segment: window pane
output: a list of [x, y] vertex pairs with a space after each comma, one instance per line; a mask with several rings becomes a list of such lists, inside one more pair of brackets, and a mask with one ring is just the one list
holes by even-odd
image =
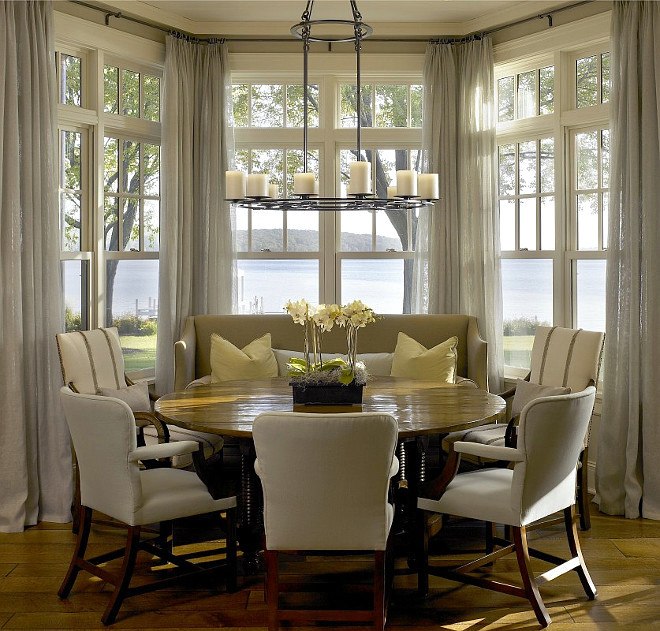
[[541, 199], [541, 250], [555, 250], [555, 198], [552, 196], [543, 196]]
[[144, 239], [142, 251], [159, 251], [159, 224], [160, 202], [157, 200], [143, 200], [143, 228], [144, 232], [143, 239]]
[[[287, 127], [303, 127], [304, 123], [304, 93], [302, 85], [289, 85], [286, 87], [287, 93]], [[319, 85], [308, 85], [308, 123], [309, 127], [318, 127], [319, 123]]]
[[520, 249], [537, 250], [536, 220], [537, 222], [536, 203], [536, 198], [523, 198], [519, 200], [520, 208], [519, 226], [520, 234]]
[[373, 223], [374, 217], [372, 211], [341, 211], [340, 216], [341, 233], [340, 242], [340, 250], [343, 252], [364, 252], [373, 250], [372, 237], [374, 228]]
[[610, 157], [610, 135], [609, 130], [601, 130], [601, 167], [602, 171], [601, 175], [602, 181], [602, 186], [606, 188], [609, 187]]
[[587, 194], [578, 194], [577, 199], [578, 245], [578, 250], [593, 250], [598, 249], [598, 193], [589, 193]]
[[536, 141], [530, 141], [519, 144], [519, 194], [537, 193], [537, 145]]
[[411, 112], [411, 118], [410, 127], [422, 127], [423, 107], [423, 85], [411, 85], [410, 88]]
[[246, 84], [232, 85], [233, 120], [234, 127], [249, 127], [249, 115], [250, 111], [249, 100], [249, 94], [250, 86]]
[[122, 143], [123, 150], [122, 161], [122, 192], [137, 194], [140, 190], [139, 169], [139, 157], [140, 143], [135, 142], [125, 139]]
[[601, 102], [605, 103], [609, 102], [610, 98], [611, 81], [610, 78], [610, 52], [601, 54]]
[[[341, 127], [356, 127], [357, 116], [356, 111], [356, 93], [357, 89], [356, 85], [342, 84], [340, 88], [340, 119]], [[373, 108], [371, 100], [371, 85], [363, 85], [361, 87], [362, 96], [361, 101], [361, 127], [369, 127], [373, 126]]]
[[149, 195], [156, 196], [160, 194], [160, 148], [158, 145], [144, 144], [143, 147], [142, 164], [143, 180], [144, 194]]
[[581, 58], [576, 61], [576, 103], [578, 108], [595, 105], [598, 104], [598, 67], [596, 55], [591, 57]]
[[64, 298], [65, 314], [65, 332], [80, 330], [84, 330], [88, 328], [87, 308], [87, 279], [88, 261], [69, 260], [61, 262], [62, 276], [62, 285]]
[[286, 213], [287, 221], [287, 251], [296, 252], [315, 252], [319, 251], [319, 212], [315, 211], [294, 211]]
[[139, 216], [139, 200], [135, 199], [121, 199], [122, 211], [123, 245], [122, 249], [128, 251], [139, 251], [140, 247], [139, 236], [140, 221]]
[[360, 299], [377, 313], [382, 314], [403, 312], [404, 291], [404, 260], [341, 260], [341, 304], [357, 299]]
[[381, 211], [375, 211], [376, 221], [376, 251], [402, 251], [408, 249], [408, 238], [407, 211], [399, 209], [387, 212]]
[[81, 175], [81, 132], [64, 131], [61, 132], [62, 144], [62, 177], [61, 186], [66, 189], [81, 190], [82, 186]]
[[512, 144], [500, 145], [498, 149], [499, 161], [499, 195], [515, 195], [516, 174], [515, 163], [516, 158], [515, 153], [515, 145]]
[[547, 259], [536, 260], [502, 259], [502, 285], [505, 364], [525, 368], [530, 368], [531, 350], [536, 327], [540, 325], [553, 325], [553, 290], [552, 261]]
[[60, 213], [62, 224], [62, 249], [65, 251], [81, 251], [81, 195], [78, 193], [60, 193]]
[[515, 237], [515, 204], [514, 200], [500, 200], [499, 204], [500, 224], [500, 246], [502, 250], [516, 250]]
[[116, 138], [105, 137], [104, 142], [104, 189], [108, 192], [118, 192], [118, 181], [119, 177], [118, 172], [119, 159], [118, 156], [119, 144]]
[[260, 84], [252, 85], [251, 121], [252, 127], [283, 127], [284, 121], [284, 85]]
[[122, 82], [121, 87], [121, 114], [138, 118], [140, 114], [140, 74], [126, 69], [121, 69], [121, 78]]
[[609, 232], [608, 234], [609, 211], [609, 193], [603, 193], [602, 198], [602, 211], [603, 219], [602, 217], [603, 235], [603, 248], [607, 250], [608, 244], [608, 240]]
[[577, 177], [577, 188], [581, 190], [598, 188], [598, 130], [576, 134], [576, 155]]
[[119, 110], [119, 91], [118, 87], [119, 83], [119, 68], [105, 65], [104, 68], [104, 112], [109, 113], [117, 114]]
[[554, 112], [554, 66], [550, 66], [539, 70], [540, 79], [539, 83], [540, 87], [540, 103], [539, 108], [540, 114], [549, 114]]
[[498, 79], [498, 121], [507, 121], [514, 120], [514, 76], [510, 76]]
[[61, 59], [60, 68], [60, 99], [61, 103], [70, 105], [81, 106], [82, 102], [82, 68], [81, 59], [70, 55], [62, 54], [60, 58]]
[[377, 84], [375, 88], [376, 127], [406, 127], [408, 124], [408, 85], [383, 85]]
[[537, 115], [538, 111], [537, 82], [537, 71], [531, 71], [517, 75], [518, 81], [518, 118], [524, 118]]
[[282, 313], [286, 300], [303, 298], [316, 304], [319, 299], [319, 260], [237, 260], [238, 276], [238, 287], [239, 313]]
[[104, 201], [104, 237], [105, 249], [108, 251], [118, 251], [118, 211], [119, 203], [117, 197], [106, 197]]
[[236, 207], [236, 240], [235, 247], [238, 252], [244, 252], [248, 251], [248, 232], [249, 210], [241, 207]]
[[271, 184], [276, 184], [281, 194], [284, 190], [284, 150], [280, 149], [256, 149], [251, 151], [251, 166], [249, 170], [252, 173], [262, 173], [267, 174]]
[[158, 260], [112, 260], [107, 262], [106, 271], [106, 326], [116, 326], [119, 331], [120, 341], [124, 354], [126, 372], [154, 367], [155, 363], [158, 305]]
[[252, 251], [267, 251], [280, 252], [284, 250], [283, 237], [283, 227], [284, 213], [276, 210], [259, 209], [252, 212]]
[[577, 260], [576, 264], [577, 278], [576, 287], [577, 327], [589, 330], [605, 331], [605, 302], [606, 260]]
[[540, 192], [543, 193], [554, 192], [555, 188], [554, 165], [554, 139], [548, 138], [540, 140], [540, 177], [541, 181]]
[[160, 78], [158, 77], [147, 75], [143, 75], [143, 118], [147, 120], [156, 122], [160, 120]]

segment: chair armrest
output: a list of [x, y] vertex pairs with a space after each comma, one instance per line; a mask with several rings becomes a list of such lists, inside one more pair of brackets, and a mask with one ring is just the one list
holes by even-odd
[[458, 453], [463, 453], [495, 460], [502, 460], [512, 462], [519, 462], [524, 460], [523, 454], [518, 450], [513, 448], [460, 441], [454, 444], [454, 450]]
[[170, 438], [169, 431], [166, 424], [164, 423], [152, 413], [146, 412], [134, 412], [134, 416], [136, 424], [140, 429], [148, 425], [153, 425], [156, 429], [158, 437], [159, 443], [168, 443]]
[[400, 464], [398, 458], [394, 455], [391, 465], [389, 473], [389, 477], [392, 478], [398, 473]]
[[200, 449], [200, 444], [195, 441], [176, 441], [178, 442], [163, 443], [141, 447], [137, 448], [128, 455], [129, 462], [135, 462], [141, 460], [145, 460], [167, 458], [178, 455], [192, 453]]

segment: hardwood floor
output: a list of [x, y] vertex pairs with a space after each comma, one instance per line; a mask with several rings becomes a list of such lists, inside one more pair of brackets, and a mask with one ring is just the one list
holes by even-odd
[[[660, 617], [660, 522], [603, 516], [593, 509], [592, 531], [580, 534], [586, 562], [599, 591], [596, 601], [587, 602], [576, 574], [572, 572], [540, 589], [552, 617], [554, 631], [608, 630], [626, 626], [632, 629], [658, 628]], [[102, 581], [81, 573], [68, 600], [60, 601], [56, 593], [67, 567], [75, 542], [69, 526], [43, 523], [20, 534], [0, 534], [0, 629], [101, 629], [100, 616], [108, 600], [108, 589]], [[416, 577], [407, 572], [405, 558], [397, 559], [397, 573], [387, 626], [402, 631], [415, 629], [442, 630], [539, 629], [528, 603], [516, 598], [431, 577], [431, 597], [422, 601], [415, 597]], [[183, 630], [218, 628], [265, 629], [266, 619], [262, 577], [239, 578], [239, 591], [233, 594], [211, 593], [208, 585], [188, 584], [127, 599], [112, 628], [150, 630], [178, 629]], [[314, 573], [314, 579], [331, 574], [347, 578], [368, 580], [365, 561], [359, 557], [338, 556], [330, 558], [292, 556], [281, 565], [283, 574]], [[435, 553], [446, 552], [446, 559], [465, 558], [464, 551], [471, 547], [477, 551], [482, 530], [475, 523], [455, 521], [435, 541]], [[123, 530], [94, 525], [89, 546], [92, 555], [120, 546]], [[563, 555], [567, 551], [559, 526], [534, 535], [536, 547]], [[206, 525], [198, 522], [179, 527], [175, 532], [175, 544], [189, 545], [192, 550], [204, 545], [189, 543]], [[495, 573], [509, 580], [518, 580], [515, 559], [509, 556], [495, 563]], [[143, 558], [136, 572], [136, 580], [146, 580], [153, 570], [148, 559]], [[326, 626], [322, 628], [360, 629], [365, 626]], [[343, 602], [363, 595], [357, 593], [342, 597]], [[314, 595], [303, 595], [304, 603], [313, 601]]]

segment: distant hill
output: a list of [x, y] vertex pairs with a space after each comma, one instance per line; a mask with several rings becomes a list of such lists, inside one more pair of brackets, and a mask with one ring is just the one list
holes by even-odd
[[[318, 238], [318, 231], [292, 229], [288, 231], [288, 251], [318, 251], [319, 247]], [[257, 229], [252, 231], [253, 237], [252, 250], [257, 251], [268, 249], [275, 251], [282, 251], [282, 241], [281, 230], [275, 229]], [[371, 251], [371, 236], [366, 234], [342, 233], [342, 251], [355, 252]], [[400, 240], [393, 238], [379, 236], [377, 240], [377, 251], [383, 251], [391, 247], [398, 251], [402, 250]], [[245, 250], [247, 235], [246, 231], [238, 230], [236, 238], [239, 249]]]

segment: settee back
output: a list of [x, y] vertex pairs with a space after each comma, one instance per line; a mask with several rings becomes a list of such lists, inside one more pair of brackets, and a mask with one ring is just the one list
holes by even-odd
[[[265, 314], [261, 315], [200, 315], [187, 318], [181, 339], [175, 343], [175, 389], [180, 390], [194, 380], [210, 374], [210, 338], [212, 333], [216, 333], [240, 348], [266, 333], [270, 333], [272, 348], [286, 350], [303, 351], [304, 343], [303, 327], [294, 323], [288, 314]], [[358, 334], [358, 353], [377, 353], [394, 352], [399, 332], [404, 332], [428, 348], [432, 347], [453, 336], [458, 338], [457, 376], [472, 379], [480, 388], [487, 389], [487, 343], [480, 338], [476, 317], [464, 315], [436, 314], [398, 314], [382, 316], [375, 322], [360, 330]], [[323, 334], [323, 353], [346, 353], [345, 329], [336, 327], [331, 331]]]

